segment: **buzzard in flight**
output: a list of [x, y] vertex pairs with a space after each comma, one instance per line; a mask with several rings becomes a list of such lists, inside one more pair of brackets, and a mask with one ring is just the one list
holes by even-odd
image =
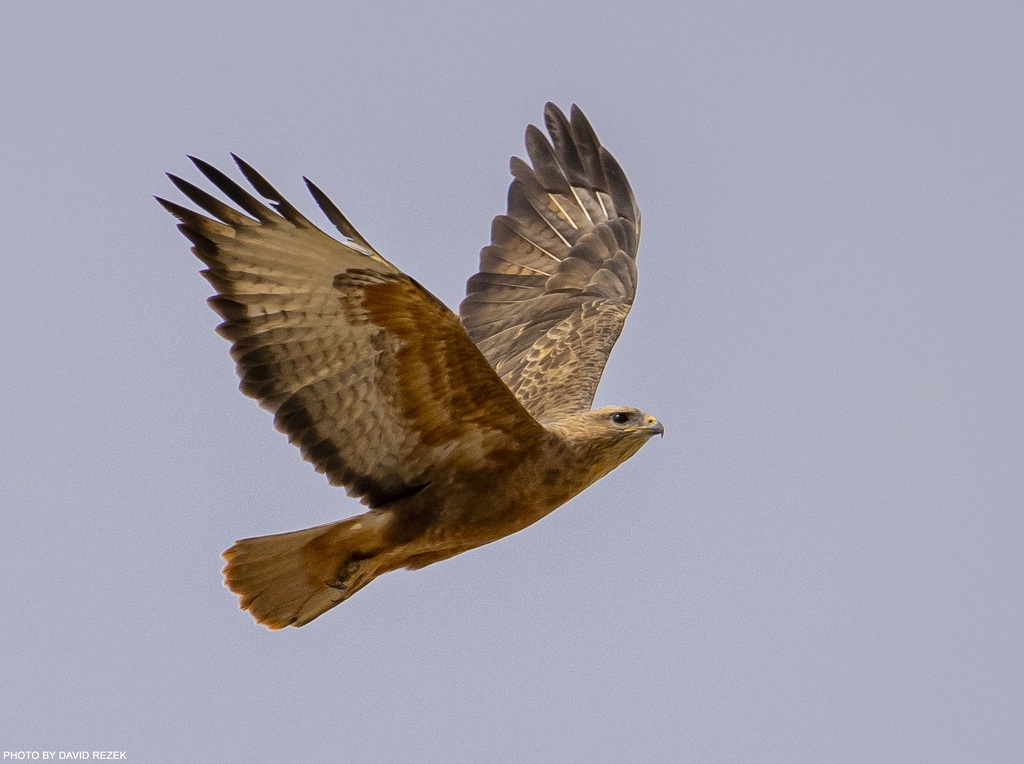
[[539, 520], [630, 457], [664, 427], [652, 416], [629, 406], [590, 409], [608, 355], [620, 333], [635, 294], [640, 215], [626, 176], [575, 105], [567, 117], [551, 103], [544, 112], [550, 140], [533, 125], [526, 130], [526, 146], [532, 165], [513, 157], [507, 214], [494, 218], [491, 244], [481, 251], [479, 272], [471, 278], [458, 316], [376, 251], [317, 186], [306, 180], [312, 196], [343, 238], [332, 238], [312, 223], [246, 162], [234, 157], [242, 175], [266, 203], [209, 164], [193, 158], [197, 167], [238, 209], [172, 174], [169, 179], [206, 215], [160, 198], [207, 269], [202, 273], [218, 292], [208, 303], [224, 320], [216, 331], [230, 341], [243, 392], [274, 414], [274, 423], [319, 471], [369, 508], [364, 514], [308, 529], [241, 540], [225, 552], [224, 581], [258, 622], [271, 629], [307, 624], [384, 573], [399, 568], [417, 569], [512, 534]]

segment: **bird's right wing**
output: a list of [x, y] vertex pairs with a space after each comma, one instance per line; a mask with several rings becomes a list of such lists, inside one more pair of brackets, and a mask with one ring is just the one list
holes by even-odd
[[479, 272], [470, 279], [460, 312], [463, 324], [484, 355], [530, 413], [543, 422], [590, 408], [609, 354], [620, 333], [636, 290], [636, 257], [640, 236], [640, 213], [629, 184], [617, 162], [601, 144], [583, 113], [574, 105], [569, 120], [550, 102], [545, 109], [545, 120], [552, 143], [532, 124], [526, 131], [526, 145], [533, 167], [514, 157], [510, 165], [514, 179], [509, 189], [507, 214], [494, 218], [491, 245], [481, 251]]

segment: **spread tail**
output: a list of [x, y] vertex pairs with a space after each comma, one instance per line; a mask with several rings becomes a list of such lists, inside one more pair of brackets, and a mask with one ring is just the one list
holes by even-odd
[[272, 630], [290, 626], [303, 626], [346, 599], [372, 580], [378, 574], [371, 558], [383, 549], [382, 536], [383, 517], [372, 512], [349, 519], [297, 531], [240, 540], [222, 554], [227, 563], [223, 570], [225, 586], [240, 597], [240, 608], [249, 611], [257, 622]]

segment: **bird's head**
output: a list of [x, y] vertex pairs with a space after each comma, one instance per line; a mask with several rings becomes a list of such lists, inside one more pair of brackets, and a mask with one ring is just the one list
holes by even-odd
[[579, 447], [588, 452], [588, 461], [595, 465], [602, 476], [637, 452], [653, 435], [664, 435], [664, 427], [656, 418], [636, 408], [621, 406], [609, 406], [580, 413], [559, 423], [567, 436]]
[[607, 406], [587, 412], [589, 417], [602, 429], [606, 431], [611, 437], [617, 440], [625, 438], [639, 438], [641, 443], [651, 436], [664, 434], [664, 427], [656, 418], [636, 408], [619, 406]]

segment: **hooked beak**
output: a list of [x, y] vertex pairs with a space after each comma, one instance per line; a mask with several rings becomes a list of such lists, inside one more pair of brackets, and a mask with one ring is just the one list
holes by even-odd
[[658, 435], [663, 437], [664, 433], [664, 427], [658, 420], [653, 417], [648, 417], [645, 429], [650, 436]]

